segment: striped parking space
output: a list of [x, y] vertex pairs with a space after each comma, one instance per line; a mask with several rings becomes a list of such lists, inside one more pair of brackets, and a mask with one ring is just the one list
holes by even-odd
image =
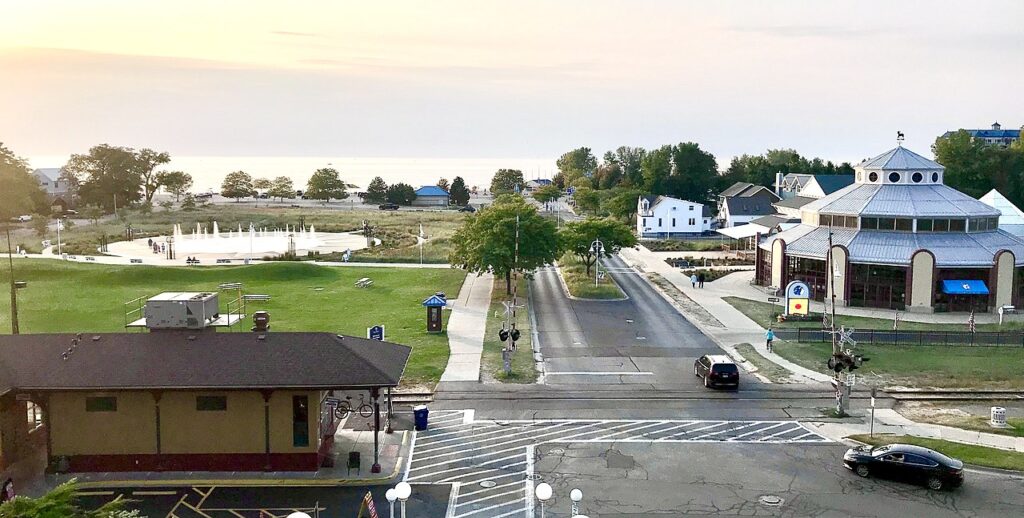
[[532, 515], [532, 467], [534, 446], [545, 443], [647, 442], [652, 443], [717, 442], [726, 443], [826, 443], [830, 440], [795, 421], [727, 420], [629, 420], [621, 419], [595, 420], [579, 419], [512, 421], [474, 420], [472, 414], [448, 411], [431, 417], [429, 430], [416, 433], [404, 479], [412, 484], [451, 484], [453, 488], [447, 516], [451, 518], [480, 517], [528, 516]]

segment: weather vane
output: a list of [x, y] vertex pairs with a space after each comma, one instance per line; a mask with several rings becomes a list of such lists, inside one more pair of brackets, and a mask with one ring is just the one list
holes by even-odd
[[897, 131], [897, 140], [898, 146], [900, 146], [901, 147], [903, 142], [905, 138], [904, 133], [901, 131]]

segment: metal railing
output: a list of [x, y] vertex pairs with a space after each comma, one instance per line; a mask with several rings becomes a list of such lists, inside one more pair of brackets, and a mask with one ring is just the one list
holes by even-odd
[[[858, 330], [854, 331], [852, 337], [859, 344], [902, 345], [981, 346], [1003, 346], [1024, 347], [1024, 331], [972, 332], [968, 331], [892, 330]], [[831, 332], [825, 330], [797, 328], [793, 329], [776, 329], [774, 333], [778, 339], [801, 342], [832, 342]]]

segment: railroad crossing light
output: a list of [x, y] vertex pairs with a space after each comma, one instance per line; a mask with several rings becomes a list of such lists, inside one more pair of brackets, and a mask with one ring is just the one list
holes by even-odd
[[521, 335], [521, 332], [517, 329], [512, 329], [510, 335], [512, 340], [514, 341], [518, 341]]
[[504, 342], [508, 340], [509, 336], [509, 331], [503, 328], [499, 332], [499, 338], [501, 342]]

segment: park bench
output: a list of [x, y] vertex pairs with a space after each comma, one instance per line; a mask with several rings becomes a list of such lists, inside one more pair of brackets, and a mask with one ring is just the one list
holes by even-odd
[[355, 286], [361, 288], [365, 288], [370, 286], [373, 285], [373, 281], [369, 278], [362, 278], [357, 281], [356, 280]]
[[271, 301], [271, 295], [259, 294], [247, 294], [242, 296], [245, 301]]
[[217, 259], [216, 262], [218, 264], [223, 264], [230, 263], [233, 261], [230, 259]]
[[[95, 261], [95, 258], [91, 256], [88, 256], [84, 258], [86, 259], [84, 260], [89, 261]], [[141, 262], [141, 260], [137, 260], [140, 262]]]
[[[129, 260], [131, 264], [141, 264], [143, 263], [143, 259], [133, 258]], [[87, 258], [87, 260], [92, 260], [92, 258]]]

